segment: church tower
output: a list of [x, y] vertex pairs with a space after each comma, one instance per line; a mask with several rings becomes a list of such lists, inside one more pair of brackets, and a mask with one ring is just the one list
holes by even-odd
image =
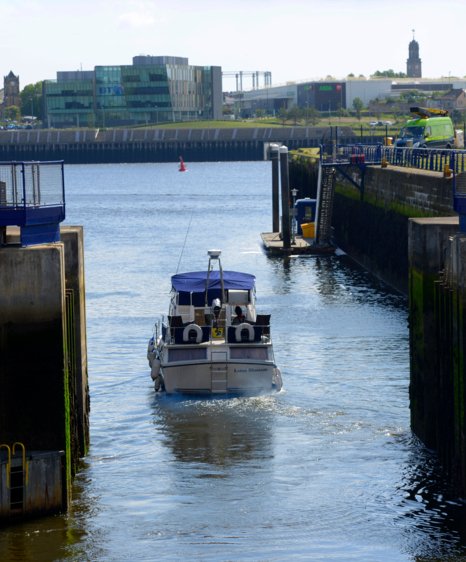
[[409, 44], [409, 56], [407, 60], [407, 77], [418, 78], [422, 77], [422, 71], [421, 60], [419, 57], [419, 46], [418, 42], [414, 38], [414, 29], [413, 32], [413, 40]]
[[14, 75], [14, 74], [11, 70], [8, 75], [4, 77], [4, 100], [3, 104], [5, 108], [12, 106], [20, 106], [20, 94], [19, 77]]

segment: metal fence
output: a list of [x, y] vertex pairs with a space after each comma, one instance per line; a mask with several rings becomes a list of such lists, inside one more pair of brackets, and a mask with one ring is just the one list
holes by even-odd
[[407, 167], [443, 173], [447, 164], [452, 173], [457, 174], [466, 171], [466, 150], [452, 149], [406, 148], [391, 146], [385, 146], [381, 144], [354, 144], [341, 146], [322, 145], [321, 150], [321, 158], [323, 162], [348, 163], [382, 164], [382, 162], [396, 166]]
[[0, 210], [6, 210], [45, 207], [64, 207], [65, 203], [64, 174], [64, 165], [62, 160], [53, 162], [16, 162], [0, 163]]

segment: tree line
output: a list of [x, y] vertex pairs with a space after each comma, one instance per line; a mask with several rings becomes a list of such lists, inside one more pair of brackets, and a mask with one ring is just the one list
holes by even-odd
[[42, 81], [35, 84], [31, 84], [24, 87], [20, 94], [20, 106], [13, 105], [3, 108], [3, 118], [12, 121], [19, 121], [27, 117], [31, 117], [41, 121], [43, 117], [42, 90]]

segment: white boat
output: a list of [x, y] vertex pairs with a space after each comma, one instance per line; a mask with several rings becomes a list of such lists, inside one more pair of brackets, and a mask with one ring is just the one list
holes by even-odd
[[147, 356], [156, 391], [187, 394], [257, 394], [281, 389], [282, 383], [280, 371], [275, 362], [270, 330], [270, 315], [256, 314], [255, 297], [255, 276], [250, 274], [223, 270], [220, 258], [221, 250], [209, 250], [208, 270], [176, 274], [171, 277], [172, 286], [168, 317], [159, 319], [156, 323], [153, 337], [149, 341]]

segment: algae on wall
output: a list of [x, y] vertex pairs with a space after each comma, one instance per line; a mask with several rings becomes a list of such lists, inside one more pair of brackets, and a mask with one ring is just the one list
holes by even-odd
[[314, 199], [316, 198], [318, 177], [319, 149], [311, 148], [306, 149], [300, 149], [291, 152], [291, 160], [289, 168], [289, 177], [290, 187], [298, 190], [298, 199], [308, 197]]
[[[422, 197], [422, 205], [413, 197], [411, 189], [407, 192], [399, 181], [403, 171], [382, 170], [374, 166], [364, 168], [364, 174], [357, 165], [344, 168], [347, 174], [360, 183], [360, 189], [356, 188], [352, 183], [339, 174], [335, 192], [332, 224], [334, 242], [354, 259], [382, 280], [403, 294], [408, 295], [408, 219], [414, 217], [438, 216], [437, 203], [440, 210], [444, 205], [444, 197], [437, 202], [433, 197], [427, 207]], [[298, 197], [316, 197], [319, 161], [315, 149], [293, 151], [290, 166], [290, 186], [299, 189]], [[437, 189], [439, 181], [438, 177], [426, 178], [425, 174], [419, 177], [420, 189], [431, 179]], [[411, 186], [416, 183], [416, 172], [410, 169], [407, 173]], [[394, 190], [393, 197], [387, 196], [387, 190]], [[447, 190], [449, 184], [444, 184]], [[380, 180], [380, 191], [378, 186]]]
[[436, 442], [431, 445], [438, 452], [440, 461], [460, 494], [466, 496], [466, 377], [465, 366], [466, 343], [466, 292], [463, 286], [462, 273], [465, 267], [461, 264], [452, 275], [451, 262], [463, 262], [464, 256], [462, 233], [451, 238], [450, 250], [447, 254], [447, 263], [444, 271], [439, 280], [435, 282], [434, 334], [437, 345], [435, 356], [429, 349], [430, 358], [435, 365], [434, 375], [436, 384], [435, 400], [431, 414], [435, 421], [435, 434]]
[[408, 229], [408, 218], [390, 209], [384, 209], [348, 196], [347, 193], [341, 193], [337, 186], [334, 202], [333, 217], [334, 238], [336, 244], [367, 269], [397, 290], [406, 295], [408, 288], [408, 247], [407, 243]]
[[[394, 172], [400, 183], [376, 170], [371, 173], [370, 189], [358, 189], [349, 182], [341, 180], [336, 186], [333, 214], [334, 241], [345, 251], [368, 270], [404, 294], [409, 294], [410, 368], [410, 394], [411, 426], [414, 432], [426, 445], [437, 452], [441, 463], [455, 488], [464, 496], [466, 492], [466, 314], [466, 280], [466, 239], [458, 235], [458, 218], [448, 204], [452, 184], [433, 174], [431, 185], [425, 174], [417, 182], [416, 171], [410, 170], [406, 172], [408, 186], [403, 184], [403, 170]], [[308, 183], [303, 187], [296, 183], [292, 186], [313, 192], [317, 182], [317, 175], [309, 172], [306, 164], [292, 161], [291, 170], [299, 170], [292, 177]], [[455, 272], [456, 277], [445, 279], [441, 272], [448, 269]], [[377, 186], [378, 177], [384, 185]]]
[[409, 272], [409, 313], [410, 345], [410, 386], [409, 391], [411, 415], [411, 427], [418, 437], [430, 448], [435, 448], [437, 441], [436, 416], [432, 416], [438, 394], [435, 363], [434, 359], [437, 355], [437, 340], [435, 336], [434, 289], [437, 276], [412, 266]]

